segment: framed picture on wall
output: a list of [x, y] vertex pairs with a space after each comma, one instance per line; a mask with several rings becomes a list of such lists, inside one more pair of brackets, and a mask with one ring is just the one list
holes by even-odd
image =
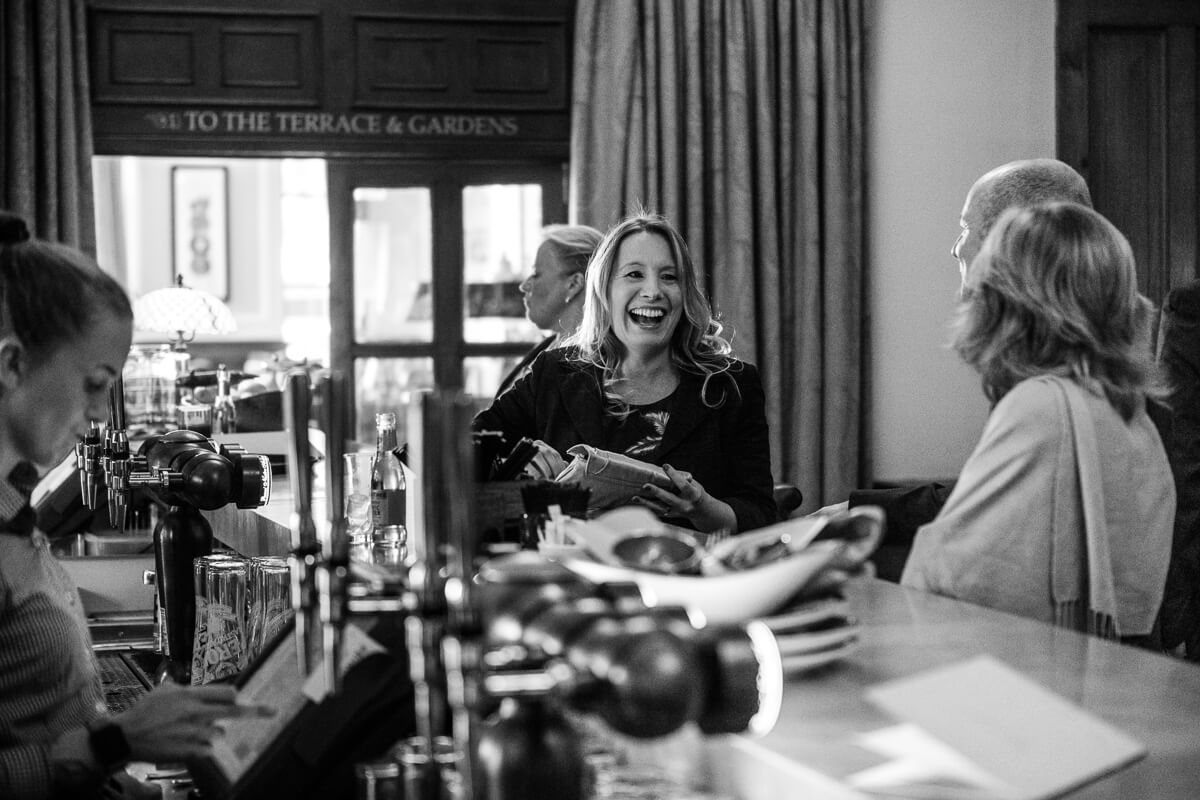
[[173, 266], [174, 275], [182, 276], [184, 286], [209, 292], [224, 301], [229, 301], [228, 175], [226, 167], [206, 166], [175, 166], [171, 171]]

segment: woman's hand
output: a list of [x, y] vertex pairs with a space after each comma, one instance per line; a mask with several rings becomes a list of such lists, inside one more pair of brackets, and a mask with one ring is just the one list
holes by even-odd
[[542, 440], [534, 440], [533, 443], [538, 451], [523, 470], [523, 474], [536, 480], [552, 480], [567, 467], [567, 463], [557, 450]]
[[632, 498], [661, 516], [685, 518], [699, 531], [710, 532], [723, 528], [736, 533], [738, 522], [731, 506], [709, 495], [702, 485], [687, 472], [674, 469], [669, 464], [662, 467], [674, 486], [675, 492], [648, 483], [643, 485], [641, 494]]
[[120, 727], [130, 747], [133, 760], [152, 762], [181, 761], [208, 753], [212, 742], [222, 731], [219, 720], [240, 717], [262, 717], [274, 715], [273, 708], [255, 705], [237, 705], [237, 690], [231, 685], [211, 685], [191, 687], [165, 684], [146, 695], [130, 709], [114, 717], [113, 721]]

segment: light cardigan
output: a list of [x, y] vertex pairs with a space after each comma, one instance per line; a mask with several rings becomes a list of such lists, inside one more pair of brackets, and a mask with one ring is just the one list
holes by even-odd
[[901, 584], [1108, 637], [1149, 634], [1161, 603], [1170, 553], [1175, 501], [1174, 483], [1158, 433], [1142, 408], [1127, 423], [1100, 392], [1086, 389], [1070, 380], [1043, 375], [1023, 381], [1006, 394], [991, 413], [981, 439], [937, 519], [919, 529], [901, 579]]

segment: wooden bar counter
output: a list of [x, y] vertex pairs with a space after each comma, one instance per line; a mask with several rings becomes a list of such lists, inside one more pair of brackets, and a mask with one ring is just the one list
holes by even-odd
[[1068, 797], [1143, 800], [1154, 798], [1200, 799], [1200, 666], [1183, 661], [875, 579], [859, 579], [845, 587], [854, 614], [864, 624], [860, 646], [840, 662], [788, 679], [780, 719], [772, 733], [760, 739], [739, 738], [722, 758], [726, 787], [742, 800], [807, 795], [799, 791], [777, 792], [803, 781], [803, 771], [788, 770], [789, 762], [841, 779], [882, 759], [854, 745], [853, 738], [897, 722], [865, 700], [864, 689], [884, 681], [909, 676], [927, 669], [988, 654], [1144, 743], [1150, 752], [1143, 760], [1071, 792]]
[[[857, 797], [846, 789], [822, 793], [818, 787], [880, 762], [881, 758], [858, 747], [853, 738], [898, 722], [865, 700], [864, 691], [873, 685], [986, 653], [1147, 745], [1148, 755], [1134, 764], [1073, 791], [1068, 797], [1131, 800], [1200, 798], [1200, 665], [1096, 638], [875, 579], [855, 579], [844, 588], [854, 614], [863, 625], [859, 647], [838, 662], [788, 678], [781, 715], [775, 729], [764, 738], [715, 737], [706, 749], [716, 788], [740, 800]], [[253, 512], [230, 508], [207, 513], [218, 539], [245, 554], [284, 554], [289, 548], [290, 495], [286, 482], [276, 479], [270, 504]], [[314, 516], [323, 524], [323, 496], [314, 497]], [[421, 519], [410, 499], [409, 520]], [[820, 779], [806, 788], [805, 775]]]

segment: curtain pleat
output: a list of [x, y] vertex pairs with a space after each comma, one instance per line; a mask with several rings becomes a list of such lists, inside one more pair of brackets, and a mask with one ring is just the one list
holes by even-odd
[[776, 478], [800, 486], [809, 508], [841, 499], [864, 481], [865, 279], [863, 272], [863, 121], [862, 0], [705, 0], [680, 4], [667, 0], [578, 0], [572, 114], [571, 219], [605, 229], [639, 205], [668, 216], [684, 233], [711, 299], [739, 356], [758, 364], [764, 377]]
[[36, 236], [49, 240], [64, 242], [94, 255], [95, 233], [92, 173], [92, 134], [87, 56], [85, 0], [6, 0], [2, 5], [0, 77], [3, 81], [0, 116], [3, 121], [3, 145], [0, 149], [0, 175], [3, 179], [2, 207], [24, 216]]

